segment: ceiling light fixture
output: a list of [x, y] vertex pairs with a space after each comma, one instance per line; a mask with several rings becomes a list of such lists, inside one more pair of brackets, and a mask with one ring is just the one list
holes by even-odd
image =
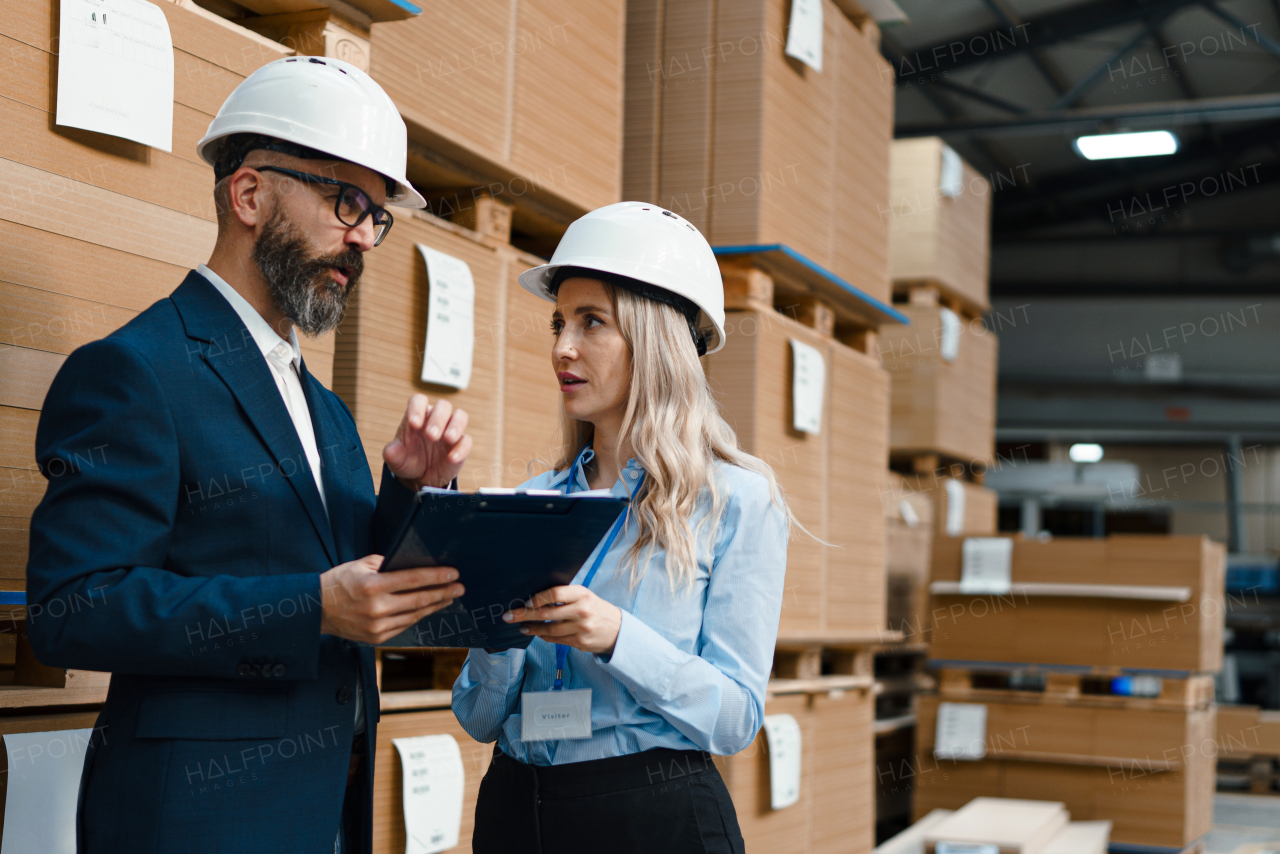
[[1178, 150], [1179, 142], [1178, 137], [1168, 131], [1152, 131], [1148, 132], [1121, 133], [1083, 136], [1076, 139], [1073, 146], [1079, 155], [1091, 161], [1100, 160], [1164, 155], [1173, 154]]
[[1101, 445], [1092, 443], [1078, 443], [1072, 445], [1069, 449], [1069, 457], [1073, 462], [1080, 463], [1095, 463], [1099, 461], [1103, 458], [1104, 452]]

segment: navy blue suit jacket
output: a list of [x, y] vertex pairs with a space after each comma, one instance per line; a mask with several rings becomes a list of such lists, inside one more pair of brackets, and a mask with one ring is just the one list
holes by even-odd
[[[204, 278], [192, 272], [178, 289], [108, 337], [71, 353], [48, 391], [37, 434], [37, 460], [49, 483], [32, 520], [28, 570], [28, 633], [37, 657], [48, 665], [112, 672], [110, 691], [85, 761], [78, 823], [81, 852], [331, 853], [338, 826], [354, 730], [354, 691], [362, 691], [370, 745], [375, 743], [378, 702], [372, 650], [321, 632], [320, 572], [378, 550], [379, 532], [398, 523], [413, 497], [384, 470], [380, 496], [375, 496], [370, 469], [351, 414], [340, 399], [303, 370], [302, 379], [320, 452], [327, 514], [300, 442], [266, 361], [235, 311]], [[366, 777], [363, 849], [371, 837], [372, 762]]]

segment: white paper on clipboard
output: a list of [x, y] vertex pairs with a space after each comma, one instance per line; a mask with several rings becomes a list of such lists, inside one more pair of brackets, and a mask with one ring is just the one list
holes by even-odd
[[475, 288], [472, 273], [467, 262], [418, 243], [427, 269], [429, 285], [428, 314], [421, 381], [462, 389], [468, 388], [472, 369], [474, 342], [474, 310]]
[[38, 851], [42, 854], [73, 854], [76, 850], [76, 815], [81, 777], [87, 748], [93, 735], [93, 729], [71, 730], [5, 734], [3, 738], [8, 761], [8, 778], [4, 804], [4, 830], [0, 854], [25, 854]]
[[56, 123], [133, 140], [165, 151], [172, 151], [174, 61], [170, 30], [162, 10], [146, 0], [61, 0], [60, 12]]
[[465, 776], [459, 745], [451, 735], [441, 734], [391, 739], [400, 756], [402, 770], [403, 812], [406, 834], [406, 854], [433, 854], [456, 847], [459, 840]]
[[785, 48], [785, 54], [803, 62], [818, 72], [822, 72], [823, 46], [823, 11], [822, 0], [792, 0], [787, 40]]

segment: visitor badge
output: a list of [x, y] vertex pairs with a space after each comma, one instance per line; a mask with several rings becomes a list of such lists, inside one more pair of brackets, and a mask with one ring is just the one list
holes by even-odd
[[588, 738], [592, 736], [591, 719], [591, 689], [576, 689], [533, 692], [526, 692], [521, 695], [522, 728], [521, 741], [528, 741]]

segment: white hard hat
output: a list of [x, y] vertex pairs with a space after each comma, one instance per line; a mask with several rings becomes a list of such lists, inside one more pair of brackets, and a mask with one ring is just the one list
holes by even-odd
[[406, 180], [407, 128], [391, 98], [368, 74], [351, 64], [334, 58], [298, 56], [279, 59], [259, 68], [239, 84], [224, 103], [196, 148], [200, 157], [217, 168], [218, 146], [213, 143], [235, 134], [252, 134], [270, 137], [310, 149], [369, 168], [395, 184], [394, 191], [388, 193], [387, 205], [422, 208], [426, 201]]
[[527, 270], [519, 276], [520, 283], [526, 290], [555, 303], [555, 295], [549, 290], [557, 270], [562, 267], [583, 268], [624, 277], [661, 289], [688, 300], [699, 309], [696, 325], [706, 337], [706, 352], [713, 353], [723, 347], [725, 314], [722, 278], [713, 251], [701, 232], [683, 218], [654, 204], [638, 202], [619, 202], [590, 212], [572, 223], [558, 245], [549, 263]]

